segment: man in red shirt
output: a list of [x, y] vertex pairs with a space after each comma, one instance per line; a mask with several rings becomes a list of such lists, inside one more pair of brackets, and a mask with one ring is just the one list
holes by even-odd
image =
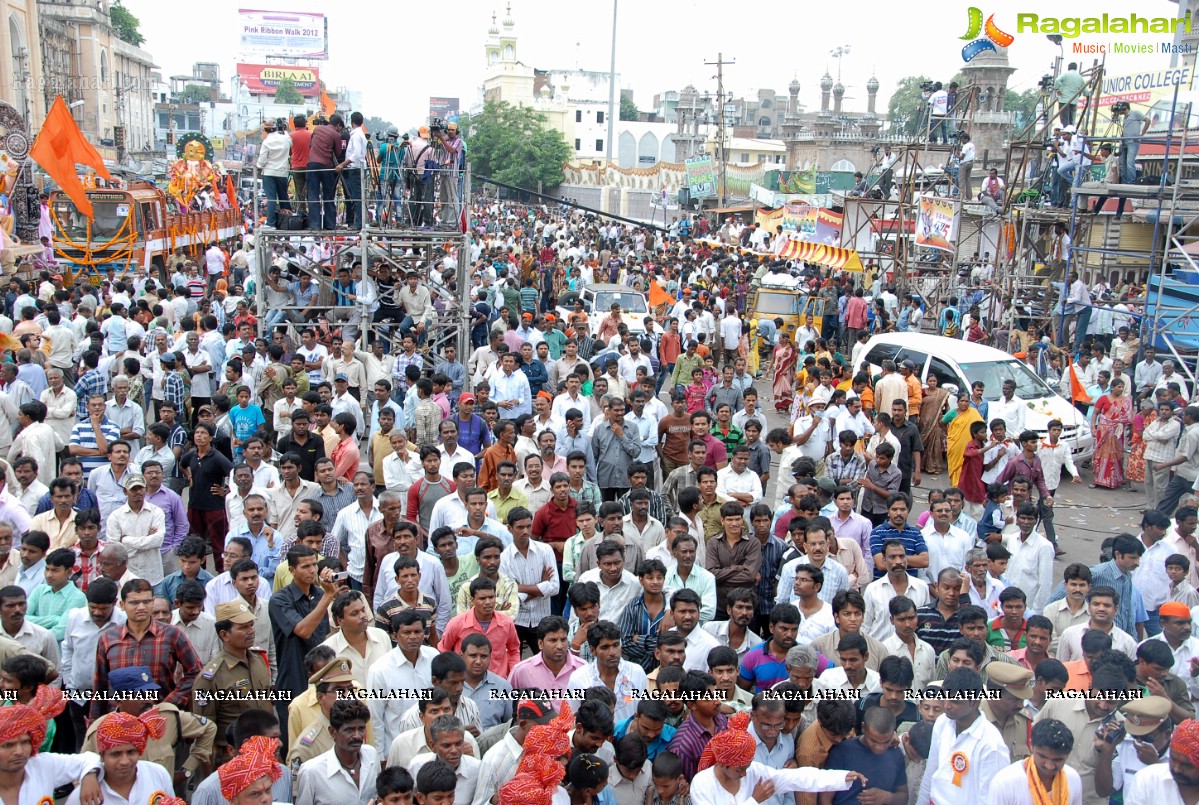
[[862, 289], [858, 288], [846, 303], [845, 318], [845, 325], [847, 329], [846, 343], [853, 345], [857, 340], [858, 332], [867, 327], [868, 317], [868, 306], [864, 298]]
[[462, 641], [467, 635], [477, 633], [486, 636], [493, 647], [489, 667], [490, 671], [506, 679], [515, 665], [520, 662], [520, 644], [513, 619], [496, 610], [496, 583], [490, 579], [480, 576], [471, 581], [469, 588], [472, 607], [451, 619], [439, 644], [439, 650], [443, 652], [460, 652]]
[[294, 187], [296, 202], [296, 210], [302, 215], [306, 213], [307, 205], [307, 186], [306, 182], [311, 134], [307, 127], [307, 120], [304, 114], [299, 114], [293, 119], [294, 129], [290, 134], [291, 144], [290, 161], [291, 177]]
[[566, 473], [558, 472], [550, 477], [551, 499], [539, 509], [533, 519], [532, 532], [533, 537], [549, 545], [554, 551], [556, 560], [560, 569], [565, 542], [578, 531], [577, 524], [576, 503], [570, 495], [570, 479]]

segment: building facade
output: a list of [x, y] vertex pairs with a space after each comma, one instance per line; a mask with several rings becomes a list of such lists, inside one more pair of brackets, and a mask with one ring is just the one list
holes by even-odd
[[116, 160], [127, 154], [149, 154], [154, 147], [154, 64], [150, 53], [119, 38], [112, 24], [109, 1], [42, 0], [37, 3], [39, 37], [45, 39], [39, 50], [40, 101], [47, 109], [57, 95], [62, 95], [83, 132], [106, 158]]

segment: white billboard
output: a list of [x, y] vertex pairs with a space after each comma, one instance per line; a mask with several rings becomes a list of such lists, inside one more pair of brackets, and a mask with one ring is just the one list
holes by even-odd
[[240, 53], [244, 55], [280, 56], [313, 59], [328, 59], [327, 18], [319, 13], [239, 9]]

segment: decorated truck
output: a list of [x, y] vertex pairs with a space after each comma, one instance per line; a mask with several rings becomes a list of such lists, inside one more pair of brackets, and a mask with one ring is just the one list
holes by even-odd
[[55, 255], [69, 282], [81, 272], [97, 278], [112, 267], [119, 276], [140, 266], [163, 277], [167, 257], [179, 248], [197, 259], [211, 243], [235, 237], [242, 231], [242, 220], [233, 181], [212, 168], [211, 147], [202, 135], [187, 135], [177, 146], [178, 160], [170, 166], [166, 192], [148, 181], [134, 180], [118, 188], [104, 187], [88, 188], [86, 194], [93, 207], [93, 218], [82, 214], [64, 192], [51, 192], [49, 210], [54, 229], [53, 244]]

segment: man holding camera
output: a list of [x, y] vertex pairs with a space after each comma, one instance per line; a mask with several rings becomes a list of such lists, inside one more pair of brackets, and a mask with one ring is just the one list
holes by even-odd
[[458, 226], [459, 206], [459, 172], [462, 143], [458, 136], [458, 123], [451, 121], [443, 129], [439, 121], [434, 120], [430, 127], [434, 154], [433, 159], [437, 164], [439, 187], [437, 197], [441, 204], [438, 220], [439, 228], [454, 228]]
[[265, 135], [255, 164], [262, 175], [262, 185], [267, 199], [267, 217], [266, 226], [271, 229], [277, 227], [277, 211], [281, 208], [290, 212], [288, 184], [290, 169], [291, 140], [287, 131], [287, 123], [283, 117], [273, 121], [264, 121], [263, 128]]
[[405, 155], [404, 166], [407, 171], [410, 191], [410, 219], [414, 227], [423, 227], [432, 225], [433, 185], [433, 178], [425, 179], [425, 172], [432, 155], [432, 146], [428, 139], [431, 133], [429, 127], [421, 127], [418, 131], [418, 136], [412, 139], [411, 144]]
[[1122, 132], [1122, 143], [1119, 151], [1120, 179], [1122, 183], [1131, 184], [1136, 181], [1136, 161], [1139, 151], [1141, 139], [1150, 127], [1150, 121], [1138, 110], [1132, 110], [1128, 101], [1119, 101], [1110, 108], [1113, 122], [1123, 119]]

